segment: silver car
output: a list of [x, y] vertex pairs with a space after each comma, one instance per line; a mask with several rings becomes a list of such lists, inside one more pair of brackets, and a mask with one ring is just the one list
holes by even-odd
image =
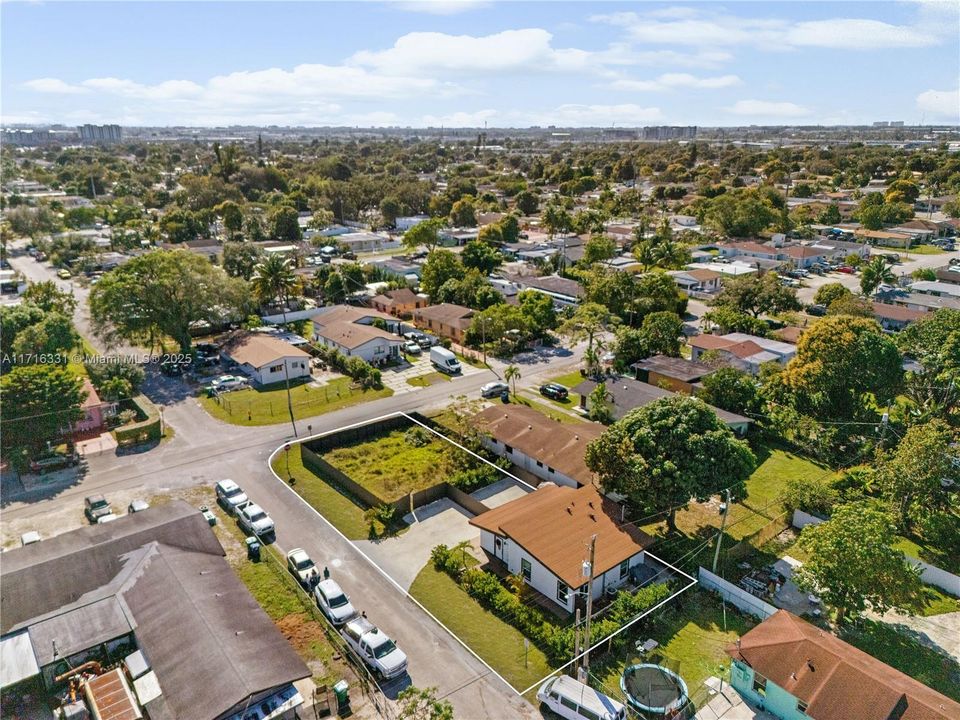
[[346, 594], [333, 579], [325, 579], [318, 584], [314, 591], [314, 595], [318, 606], [331, 623], [338, 626], [342, 625], [358, 615]]

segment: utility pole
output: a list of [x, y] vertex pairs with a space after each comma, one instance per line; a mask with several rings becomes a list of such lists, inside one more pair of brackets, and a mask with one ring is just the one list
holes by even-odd
[[[575, 610], [574, 641], [574, 657], [576, 658], [580, 655], [581, 647], [580, 609], [578, 605]], [[584, 680], [581, 676], [581, 670], [578, 659], [577, 663], [578, 679], [582, 681]]]
[[591, 536], [590, 545], [589, 565], [588, 572], [589, 576], [588, 583], [585, 628], [584, 651], [582, 669], [582, 677], [581, 682], [586, 684], [589, 673], [589, 651], [591, 643], [591, 620], [593, 600], [594, 565], [597, 534]]
[[716, 574], [721, 544], [726, 522], [730, 507], [730, 491], [725, 489], [726, 501], [723, 507], [722, 514], [722, 518], [720, 530], [718, 536], [712, 568], [712, 572]]

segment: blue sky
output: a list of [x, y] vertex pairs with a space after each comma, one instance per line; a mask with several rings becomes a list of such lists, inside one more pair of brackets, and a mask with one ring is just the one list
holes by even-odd
[[129, 125], [218, 125], [222, 124], [459, 126], [618, 125], [860, 124], [880, 120], [960, 123], [960, 4], [953, 2], [744, 2], [722, 3], [489, 2], [442, 0], [431, 2], [280, 3], [2, 2], [0, 39], [2, 119], [4, 123], [113, 122]]

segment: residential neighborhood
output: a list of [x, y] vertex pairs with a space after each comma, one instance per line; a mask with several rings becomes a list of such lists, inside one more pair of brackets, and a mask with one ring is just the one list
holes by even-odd
[[[524, 3], [425, 0], [412, 3], [2, 3], [0, 189], [0, 717], [21, 720], [552, 720], [960, 720], [960, 105], [957, 101], [960, 14], [950, 3], [867, 4], [807, 3]], [[293, 40], [299, 28], [320, 28], [324, 42]]]

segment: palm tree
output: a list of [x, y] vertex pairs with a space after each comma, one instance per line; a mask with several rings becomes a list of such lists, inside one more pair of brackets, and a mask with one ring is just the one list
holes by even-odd
[[277, 301], [281, 303], [284, 325], [286, 322], [287, 304], [291, 293], [296, 286], [297, 280], [293, 270], [293, 264], [291, 260], [278, 254], [272, 254], [259, 263], [255, 268], [251, 280], [255, 294], [262, 303]]
[[870, 297], [881, 284], [892, 284], [896, 282], [896, 278], [886, 260], [881, 257], [874, 257], [867, 265], [862, 268], [861, 280], [860, 284], [862, 293], [865, 297]]
[[516, 395], [516, 380], [521, 379], [521, 373], [519, 367], [515, 365], [509, 365], [504, 372], [504, 379], [513, 385], [513, 394]]

